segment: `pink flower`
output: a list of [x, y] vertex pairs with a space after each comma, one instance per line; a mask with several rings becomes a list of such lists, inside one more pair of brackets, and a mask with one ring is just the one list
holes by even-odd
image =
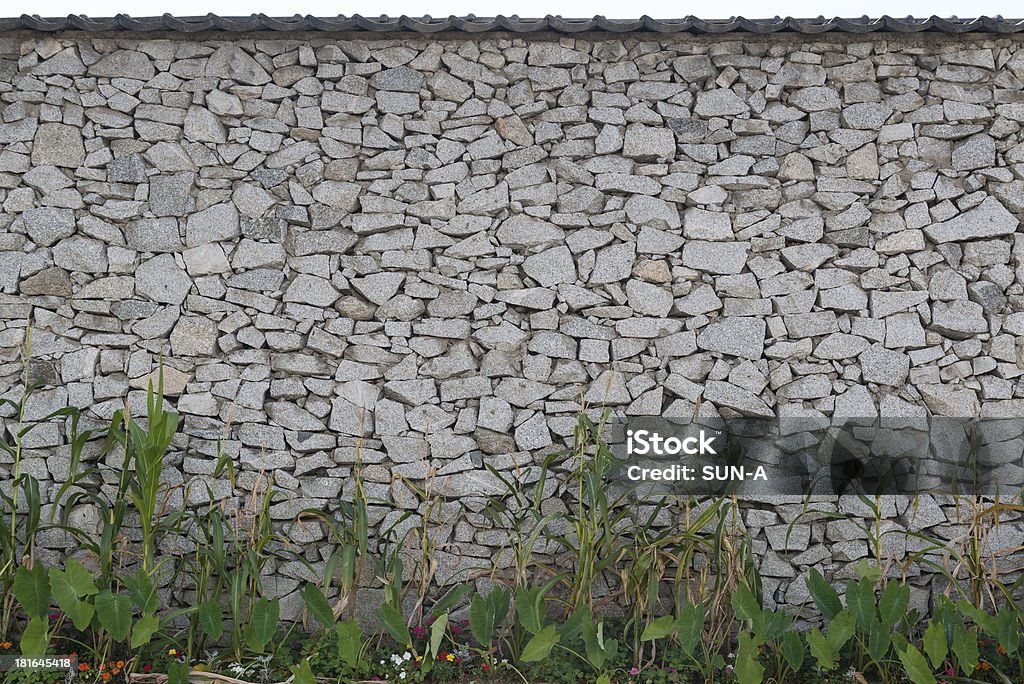
[[427, 631], [425, 627], [418, 625], [413, 630], [413, 636], [418, 639], [424, 639], [427, 635]]
[[632, 676], [638, 675], [640, 671], [639, 670], [638, 668], [634, 666], [630, 669], [629, 674]]

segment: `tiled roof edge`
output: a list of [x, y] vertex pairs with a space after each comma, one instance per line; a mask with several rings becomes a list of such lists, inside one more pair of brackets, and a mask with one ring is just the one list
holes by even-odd
[[328, 17], [303, 16], [279, 17], [257, 14], [244, 17], [223, 17], [213, 14], [197, 17], [178, 17], [168, 14], [156, 17], [134, 18], [124, 14], [106, 18], [92, 18], [80, 15], [45, 19], [33, 14], [0, 19], [0, 31], [29, 30], [45, 32], [68, 31], [198, 32], [205, 31], [243, 32], [266, 31], [299, 31], [344, 32], [348, 31], [436, 33], [442, 31], [477, 33], [493, 31], [575, 33], [593, 31], [615, 33], [646, 31], [661, 33], [744, 33], [767, 34], [781, 32], [806, 34], [829, 33], [871, 33], [881, 31], [908, 33], [928, 32], [953, 34], [970, 33], [1010, 34], [1024, 32], [1024, 19], [1005, 19], [999, 16], [967, 19], [933, 17], [925, 18], [825, 18], [797, 19], [792, 17], [754, 20], [738, 17], [728, 19], [704, 20], [691, 16], [681, 19], [655, 19], [648, 16], [630, 20], [608, 19], [602, 16], [579, 19], [572, 19], [549, 15], [539, 19], [522, 19], [515, 15], [487, 18], [450, 16], [445, 18], [417, 17], [365, 17], [360, 15]]

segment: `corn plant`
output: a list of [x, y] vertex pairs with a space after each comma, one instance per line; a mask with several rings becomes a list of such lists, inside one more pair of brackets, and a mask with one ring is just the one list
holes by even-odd
[[558, 574], [555, 569], [540, 562], [535, 553], [538, 543], [545, 540], [550, 525], [563, 517], [558, 513], [542, 514], [541, 505], [551, 466], [558, 454], [552, 454], [545, 458], [539, 467], [538, 479], [530, 491], [524, 483], [523, 470], [516, 466], [515, 477], [510, 478], [487, 463], [483, 465], [502, 485], [505, 491], [502, 496], [486, 495], [487, 504], [483, 512], [495, 526], [505, 532], [507, 540], [495, 554], [495, 558], [501, 558], [508, 552], [511, 556], [511, 575], [507, 581], [513, 589], [528, 586], [534, 578], [533, 569], [537, 568], [548, 576]]
[[179, 414], [164, 410], [163, 385], [163, 366], [160, 362], [158, 385], [155, 391], [151, 379], [147, 391], [147, 412], [145, 428], [131, 416], [128, 406], [115, 412], [107, 437], [121, 446], [124, 452], [122, 471], [132, 471], [133, 475], [128, 482], [128, 493], [135, 509], [139, 515], [142, 538], [142, 567], [148, 574], [155, 571], [155, 554], [160, 528], [160, 522], [157, 516], [162, 496], [166, 494], [166, 489], [161, 483], [164, 460], [179, 423]]

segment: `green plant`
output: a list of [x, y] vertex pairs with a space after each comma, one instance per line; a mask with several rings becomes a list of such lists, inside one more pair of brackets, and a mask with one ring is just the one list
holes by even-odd
[[[67, 437], [70, 449], [69, 480], [59, 489], [52, 502], [54, 511], [60, 509], [64, 495], [78, 478], [78, 467], [84, 447], [93, 436], [93, 430], [80, 430], [81, 411], [74, 407], [63, 407], [37, 418], [29, 418], [31, 398], [43, 383], [32, 376], [30, 363], [32, 330], [28, 327], [20, 350], [23, 368], [21, 396], [17, 401], [0, 397], [0, 414], [10, 412], [16, 417], [14, 424], [5, 431], [0, 431], [0, 450], [11, 462], [9, 477], [6, 481], [7, 489], [0, 485], [0, 597], [0, 642], [10, 637], [15, 609], [15, 596], [13, 585], [19, 569], [24, 566], [31, 566], [35, 553], [35, 541], [38, 534], [48, 527], [42, 520], [43, 503], [37, 478], [20, 470], [25, 440], [37, 427], [59, 418], [67, 418]], [[6, 432], [10, 432], [10, 442]]]

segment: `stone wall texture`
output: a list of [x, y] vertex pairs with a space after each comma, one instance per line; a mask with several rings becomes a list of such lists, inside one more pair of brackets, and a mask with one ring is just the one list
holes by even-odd
[[[485, 463], [529, 483], [541, 458], [570, 441], [581, 399], [626, 415], [943, 415], [1024, 416], [1024, 237], [1018, 220], [1024, 213], [1024, 50], [1019, 39], [990, 36], [793, 36], [529, 35], [151, 35], [8, 33], [0, 41], [0, 395], [17, 400], [22, 389], [21, 345], [32, 328], [30, 370], [47, 383], [30, 402], [29, 418], [71, 404], [101, 423], [127, 402], [139, 414], [162, 355], [168, 398], [184, 418], [166, 476], [178, 506], [237, 498], [226, 478], [213, 478], [217, 441], [235, 458], [239, 488], [254, 487], [263, 471], [277, 490], [271, 514], [283, 522], [306, 507], [331, 509], [350, 492], [359, 439], [369, 495], [395, 503], [371, 508], [374, 528], [418, 525], [428, 506], [398, 475], [444, 498], [435, 520], [439, 584], [457, 581], [491, 562], [504, 537], [481, 512], [485, 495], [504, 491]], [[802, 578], [812, 565], [840, 578], [869, 551], [864, 532], [848, 521], [799, 520], [800, 502], [761, 503], [737, 522], [754, 536], [769, 601], [798, 605], [808, 600]], [[23, 469], [41, 479], [46, 497], [67, 477], [66, 425], [52, 422], [29, 434]], [[962, 533], [951, 508], [926, 497], [887, 501], [885, 529], [926, 528], [952, 539]], [[323, 533], [310, 525], [287, 532], [310, 561], [323, 559]], [[286, 596], [308, 572], [296, 562], [275, 568]], [[1008, 550], [1022, 541], [1021, 522], [1010, 519], [993, 543]], [[551, 480], [545, 511], [572, 504], [570, 488]], [[928, 601], [931, 576], [914, 562], [915, 602]], [[859, 501], [822, 502], [823, 510], [867, 514]], [[908, 539], [892, 535], [885, 553], [904, 559]], [[50, 534], [55, 553], [67, 541]]]

